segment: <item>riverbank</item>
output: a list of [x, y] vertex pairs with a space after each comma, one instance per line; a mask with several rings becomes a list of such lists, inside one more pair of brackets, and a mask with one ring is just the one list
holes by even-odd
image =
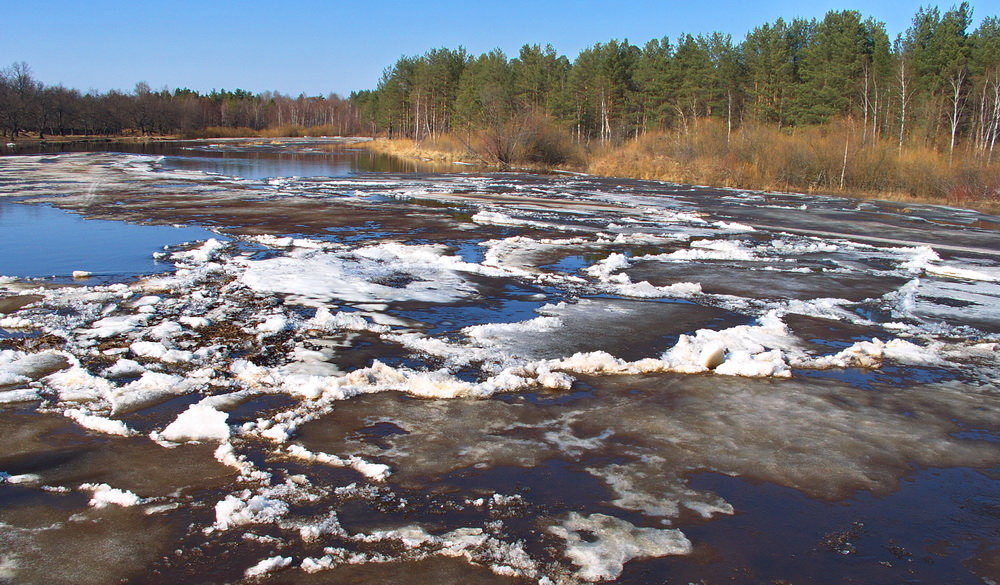
[[379, 137], [359, 145], [377, 152], [416, 161], [470, 165], [494, 166], [466, 148], [452, 137], [444, 137], [434, 140], [417, 141], [410, 139], [392, 139]]
[[47, 135], [30, 134], [26, 135], [20, 135], [16, 138], [4, 137], [3, 145], [15, 144], [19, 146], [43, 143], [57, 143], [64, 144], [68, 143], [99, 142], [133, 142], [138, 143], [149, 142], [168, 141], [182, 139], [177, 135], [154, 135], [150, 136], [126, 135], [122, 136], [116, 135]]
[[[851, 135], [847, 129], [818, 129], [788, 133], [772, 128], [746, 129], [730, 134], [708, 123], [700, 128], [686, 133], [649, 133], [615, 146], [559, 144], [565, 162], [558, 164], [545, 164], [536, 160], [518, 160], [506, 167], [526, 170], [575, 172], [607, 177], [663, 181], [676, 183], [773, 192], [793, 192], [966, 208], [1000, 216], [1000, 163], [986, 164], [960, 156], [949, 162], [947, 154], [909, 145], [901, 149], [887, 141], [864, 141]], [[476, 149], [474, 141], [452, 135], [441, 135], [432, 140], [358, 138], [355, 145], [411, 162], [504, 168]], [[31, 135], [0, 143], [0, 151], [32, 145], [113, 142], [136, 144], [191, 139], [175, 135], [133, 136], [84, 135], [46, 136]], [[260, 138], [277, 141], [321, 134], [297, 131], [278, 136], [275, 128], [264, 137], [261, 133], [199, 139], [238, 140]]]
[[[522, 160], [511, 166], [530, 169], [576, 172], [616, 178], [630, 178], [739, 189], [831, 195], [862, 199], [876, 199], [921, 204], [934, 204], [968, 208], [993, 215], [1000, 213], [1000, 165], [958, 159], [949, 163], [948, 154], [910, 145], [901, 149], [887, 141], [862, 140], [848, 131], [827, 128], [789, 133], [770, 128], [747, 129], [729, 134], [722, 128], [707, 124], [689, 133], [650, 133], [616, 146], [574, 146], [565, 163], [553, 166]], [[447, 135], [429, 141], [377, 138], [363, 146], [390, 155], [415, 160], [502, 167], [457, 138]]]

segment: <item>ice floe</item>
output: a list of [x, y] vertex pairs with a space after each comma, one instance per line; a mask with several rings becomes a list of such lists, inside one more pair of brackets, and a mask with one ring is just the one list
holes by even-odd
[[131, 436], [136, 432], [129, 428], [123, 421], [111, 419], [106, 417], [90, 414], [83, 410], [78, 409], [66, 409], [63, 413], [65, 416], [73, 420], [86, 429], [111, 435]]
[[579, 568], [577, 574], [582, 580], [594, 582], [615, 579], [620, 575], [626, 562], [635, 558], [657, 557], [690, 553], [692, 548], [690, 541], [677, 529], [640, 528], [618, 518], [602, 514], [592, 514], [587, 517], [573, 511], [561, 524], [548, 528], [550, 532], [565, 540], [567, 544], [565, 553]]
[[282, 500], [254, 494], [247, 489], [239, 494], [227, 496], [215, 505], [215, 521], [214, 528], [218, 530], [225, 530], [249, 524], [274, 522], [288, 513], [288, 504]]
[[228, 414], [214, 408], [209, 404], [198, 403], [191, 406], [160, 432], [153, 437], [174, 443], [206, 441], [226, 441], [230, 436], [230, 428], [227, 422]]
[[274, 556], [262, 560], [245, 571], [245, 577], [252, 578], [260, 577], [291, 565], [293, 560], [292, 557]]
[[241, 278], [243, 283], [257, 291], [292, 295], [316, 301], [338, 300], [358, 303], [394, 301], [450, 302], [473, 293], [472, 287], [445, 263], [439, 262], [441, 256], [427, 249], [407, 254], [400, 249], [375, 247], [352, 254], [336, 254], [320, 252], [308, 252], [298, 255], [248, 262], [248, 266]]
[[90, 491], [92, 495], [90, 500], [89, 505], [95, 508], [104, 508], [110, 505], [114, 505], [124, 507], [136, 506], [142, 503], [142, 499], [130, 491], [114, 488], [105, 483], [97, 484], [85, 483], [80, 486], [81, 490]]

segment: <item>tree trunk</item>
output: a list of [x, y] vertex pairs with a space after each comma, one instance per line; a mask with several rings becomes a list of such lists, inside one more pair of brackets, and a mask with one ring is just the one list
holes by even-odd
[[728, 88], [727, 93], [727, 147], [730, 143], [732, 130], [732, 90]]
[[844, 154], [841, 174], [840, 179], [840, 189], [843, 190], [844, 186], [847, 165], [850, 140], [850, 135], [851, 131], [850, 127], [848, 127], [846, 135]]
[[988, 165], [992, 163], [992, 157], [997, 138], [1000, 133], [1000, 74], [993, 81], [992, 85], [993, 93], [993, 105], [990, 125], [989, 142], [987, 161]]
[[898, 146], [899, 151], [901, 154], [903, 146], [907, 111], [907, 104], [908, 100], [907, 91], [907, 79], [905, 69], [905, 64], [901, 61], [900, 66], [899, 80], [900, 84], [900, 105], [901, 109], [900, 116], [900, 122]]
[[964, 69], [960, 69], [950, 81], [953, 89], [952, 96], [952, 106], [951, 113], [949, 117], [950, 129], [949, 164], [953, 164], [953, 156], [956, 139], [957, 130], [959, 122], [962, 96], [961, 90], [965, 79], [965, 73]]
[[607, 143], [610, 136], [610, 126], [608, 118], [608, 109], [606, 97], [602, 91], [601, 100], [601, 135], [602, 143]]
[[867, 143], [868, 124], [869, 112], [871, 105], [869, 94], [869, 82], [870, 72], [866, 62], [864, 70], [864, 82], [863, 105], [864, 114], [863, 115], [863, 126], [862, 145]]

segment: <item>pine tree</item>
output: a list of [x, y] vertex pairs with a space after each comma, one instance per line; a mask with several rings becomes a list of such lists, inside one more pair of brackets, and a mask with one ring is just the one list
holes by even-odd
[[510, 61], [513, 69], [516, 99], [521, 107], [538, 110], [553, 115], [557, 113], [559, 96], [564, 90], [570, 66], [568, 59], [564, 56], [558, 55], [552, 45], [547, 45], [543, 48], [537, 45], [522, 45], [517, 59]]
[[640, 53], [639, 49], [625, 41], [613, 40], [607, 43], [598, 43], [582, 51], [573, 64], [570, 75], [570, 83], [574, 108], [574, 122], [579, 138], [581, 133], [598, 136], [603, 143], [637, 131], [641, 119], [633, 76]]
[[636, 100], [641, 113], [640, 127], [646, 129], [657, 126], [669, 127], [676, 113], [674, 106], [676, 102], [676, 86], [674, 82], [672, 66], [673, 49], [668, 37], [648, 41], [637, 57], [633, 77], [637, 90]]
[[758, 121], [774, 123], [783, 126], [791, 123], [790, 112], [791, 98], [799, 81], [798, 72], [803, 50], [809, 38], [811, 24], [798, 18], [789, 23], [780, 18], [773, 24], [765, 24], [752, 30], [741, 45], [741, 51], [747, 74], [748, 96], [753, 117]]
[[822, 21], [814, 25], [809, 44], [803, 52], [803, 56], [799, 70], [802, 81], [796, 89], [792, 118], [799, 124], [814, 124], [827, 122], [834, 116], [848, 116], [859, 110], [856, 106], [856, 101], [863, 93], [860, 88], [864, 77], [866, 58], [866, 50], [870, 45], [859, 13], [855, 11], [830, 11]]
[[711, 86], [711, 110], [714, 115], [725, 120], [727, 127], [727, 143], [731, 135], [735, 119], [739, 118], [739, 109], [742, 103], [741, 96], [745, 82], [745, 72], [738, 49], [734, 46], [730, 35], [716, 32], [704, 37], [699, 37], [699, 41], [704, 47], [711, 64], [710, 82]]
[[963, 3], [941, 15], [937, 8], [921, 8], [914, 17], [912, 26], [907, 30], [903, 47], [907, 58], [912, 60], [917, 97], [918, 119], [926, 121], [923, 128], [925, 140], [932, 140], [941, 134], [943, 123], [949, 135], [949, 151], [953, 153], [960, 121], [963, 115], [968, 78], [969, 45], [966, 31], [971, 22], [971, 11], [967, 2]]
[[516, 109], [513, 70], [504, 53], [499, 48], [481, 55], [466, 66], [460, 79], [455, 106], [455, 113], [459, 124], [467, 128], [502, 126], [512, 116]]

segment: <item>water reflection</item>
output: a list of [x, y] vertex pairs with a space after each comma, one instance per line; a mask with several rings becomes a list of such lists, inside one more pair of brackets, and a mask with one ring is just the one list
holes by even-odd
[[69, 212], [42, 205], [32, 205], [0, 200], [0, 275], [22, 277], [60, 277], [67, 280], [75, 270], [82, 270], [95, 273], [91, 283], [105, 281], [120, 281], [123, 276], [160, 272], [172, 268], [172, 264], [158, 264], [151, 255], [166, 246], [212, 237], [212, 233], [197, 227], [177, 227], [129, 224], [125, 222], [87, 219]]
[[286, 155], [264, 156], [250, 156], [245, 153], [223, 153], [222, 157], [190, 156], [167, 156], [162, 162], [163, 168], [170, 170], [185, 170], [206, 172], [255, 180], [276, 177], [313, 177], [318, 176], [339, 177], [351, 175], [355, 165], [349, 157], [334, 156], [326, 157], [313, 157]]
[[162, 164], [165, 169], [199, 171], [256, 180], [275, 177], [340, 177], [367, 172], [402, 173], [455, 171], [453, 165], [401, 159], [357, 146], [343, 139], [306, 139], [284, 138], [278, 139], [151, 141], [146, 142], [103, 140], [20, 144], [13, 148], [4, 148], [0, 154], [50, 154], [80, 152], [114, 152], [160, 156], [165, 157]]

